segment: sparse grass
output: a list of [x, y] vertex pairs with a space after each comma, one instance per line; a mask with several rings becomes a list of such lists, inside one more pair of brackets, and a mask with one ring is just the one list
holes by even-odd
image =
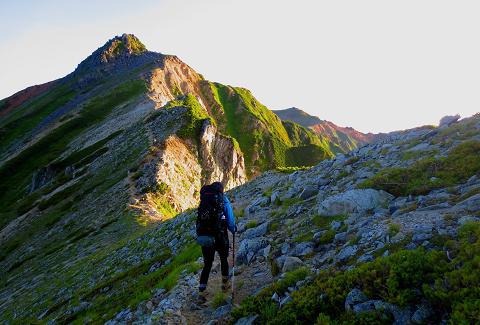
[[351, 165], [359, 161], [360, 159], [361, 158], [354, 156], [356, 157], [352, 157], [348, 159], [345, 163], [345, 165]]
[[347, 172], [349, 171], [343, 170], [338, 174], [337, 179], [341, 179], [349, 175], [351, 173]]
[[475, 188], [460, 196], [454, 201], [459, 202], [460, 202], [469, 198], [472, 196], [473, 196], [480, 193], [480, 187], [476, 188]]
[[406, 160], [418, 159], [422, 157], [431, 157], [439, 153], [439, 151], [437, 150], [428, 150], [424, 151], [418, 150], [420, 151], [407, 151], [402, 155], [401, 160], [408, 161]]
[[268, 228], [268, 233], [272, 233], [276, 231], [280, 228], [280, 223], [277, 221], [273, 221], [269, 223]]
[[320, 245], [324, 245], [332, 243], [334, 239], [336, 232], [332, 229], [330, 229], [321, 235], [321, 236], [318, 241], [319, 246]]
[[287, 174], [290, 174], [297, 171], [302, 171], [307, 170], [311, 168], [311, 166], [290, 166], [288, 167], [276, 167], [276, 170], [279, 172]]
[[300, 235], [299, 235], [293, 239], [293, 242], [297, 243], [304, 242], [312, 241], [313, 239], [313, 234], [310, 230], [309, 232], [306, 232]]
[[227, 302], [227, 298], [226, 294], [222, 291], [218, 291], [214, 296], [212, 302], [212, 307], [216, 309], [217, 308], [226, 304]]
[[465, 181], [471, 176], [480, 172], [480, 141], [466, 141], [451, 150], [445, 158], [428, 158], [421, 160], [406, 168], [388, 168], [381, 171], [376, 175], [360, 184], [358, 188], [372, 188], [385, 190], [396, 196], [419, 195], [426, 194], [436, 188], [452, 186]]
[[284, 278], [274, 283], [261, 291], [257, 296], [250, 296], [243, 300], [240, 306], [232, 311], [232, 316], [234, 320], [253, 314], [260, 314], [259, 324], [265, 324], [275, 317], [278, 311], [278, 306], [271, 298], [274, 293], [281, 294], [285, 292], [288, 287], [294, 286], [297, 282], [305, 279], [311, 272], [307, 268], [303, 267], [285, 274]]
[[144, 81], [137, 80], [126, 82], [115, 88], [105, 95], [91, 100], [80, 112], [78, 116], [57, 127], [34, 144], [28, 147], [15, 157], [7, 161], [0, 169], [0, 178], [2, 182], [0, 186], [0, 202], [2, 203], [0, 209], [2, 215], [0, 227], [3, 227], [9, 220], [15, 216], [11, 214], [11, 207], [15, 201], [22, 197], [26, 194], [26, 190], [31, 181], [31, 177], [34, 171], [47, 165], [65, 151], [71, 141], [89, 127], [103, 120], [115, 107], [124, 102], [143, 93], [146, 89]]
[[257, 225], [257, 221], [255, 220], [250, 220], [250, 222], [249, 220], [245, 226], [245, 229], [255, 228]]
[[390, 223], [388, 229], [388, 233], [390, 237], [392, 237], [396, 235], [396, 234], [400, 232], [401, 226], [400, 224], [396, 223]]
[[334, 221], [342, 221], [346, 219], [348, 217], [345, 215], [340, 215], [327, 217], [327, 216], [316, 215], [312, 217], [312, 221], [314, 225], [318, 228], [323, 229], [329, 227], [330, 227], [330, 223]]
[[244, 208], [240, 208], [236, 207], [235, 209], [234, 207], [234, 216], [238, 219], [240, 219], [244, 217]]
[[111, 318], [122, 309], [137, 306], [139, 302], [148, 299], [152, 294], [152, 289], [157, 288], [164, 288], [169, 291], [175, 286], [181, 273], [185, 271], [188, 273], [195, 272], [201, 267], [196, 261], [201, 254], [200, 248], [197, 244], [192, 244], [187, 246], [167, 264], [153, 272], [149, 273], [147, 272], [155, 262], [164, 262], [170, 255], [165, 252], [154, 258], [146, 261], [110, 278], [91, 289], [78, 293], [77, 297], [79, 301], [89, 301], [93, 303], [86, 309], [70, 315], [65, 315], [60, 319], [62, 323], [69, 323], [73, 322], [80, 323], [86, 322], [95, 324], [102, 323]]
[[62, 85], [54, 88], [34, 98], [33, 100], [27, 101], [13, 111], [4, 119], [0, 125], [0, 151], [7, 148], [12, 142], [14, 140], [25, 135], [52, 112], [68, 102], [75, 96], [75, 92], [70, 85]]

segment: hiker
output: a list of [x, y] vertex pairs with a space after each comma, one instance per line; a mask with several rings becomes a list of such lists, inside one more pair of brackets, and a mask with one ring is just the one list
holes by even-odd
[[204, 262], [204, 266], [200, 278], [199, 292], [202, 293], [206, 289], [209, 276], [216, 251], [219, 254], [221, 263], [222, 283], [222, 290], [227, 290], [229, 281], [229, 267], [227, 258], [229, 253], [229, 242], [227, 228], [233, 235], [236, 229], [233, 211], [229, 200], [223, 192], [224, 190], [223, 185], [219, 182], [215, 182], [210, 185], [206, 185], [201, 188], [200, 195], [200, 205], [198, 209], [197, 224], [196, 222], [197, 241], [202, 247], [202, 251]]

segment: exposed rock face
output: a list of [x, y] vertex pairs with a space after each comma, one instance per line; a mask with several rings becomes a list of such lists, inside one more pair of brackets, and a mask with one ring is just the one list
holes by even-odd
[[201, 83], [200, 83], [203, 79], [200, 75], [177, 57], [172, 55], [166, 55], [162, 61], [162, 65], [152, 70], [147, 77], [149, 89], [149, 97], [156, 102], [157, 107], [160, 107], [164, 105], [169, 101], [174, 99], [181, 95], [190, 93], [195, 95], [195, 96], [204, 107], [208, 110], [209, 108], [204, 102], [202, 98]]
[[214, 125], [211, 124], [210, 120], [205, 120], [201, 130], [199, 152], [201, 164], [206, 176], [203, 183], [211, 183], [215, 181], [221, 181], [227, 190], [242, 184], [247, 180], [243, 155], [241, 153], [233, 138], [225, 136], [219, 133]]

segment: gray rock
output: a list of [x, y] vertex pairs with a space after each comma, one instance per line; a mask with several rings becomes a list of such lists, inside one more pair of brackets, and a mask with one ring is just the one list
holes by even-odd
[[217, 319], [222, 318], [228, 314], [231, 310], [232, 309], [232, 305], [228, 304], [227, 305], [221, 306], [216, 309], [213, 314], [213, 318]]
[[306, 185], [303, 190], [300, 194], [300, 198], [304, 200], [305, 200], [314, 196], [318, 193], [318, 187], [316, 186], [310, 185]]
[[286, 304], [292, 301], [293, 301], [293, 300], [290, 295], [287, 294], [280, 302], [280, 308], [281, 308]]
[[313, 237], [313, 241], [314, 243], [318, 243], [323, 234], [327, 232], [327, 230], [321, 230], [323, 231], [319, 231], [315, 233]]
[[423, 241], [431, 239], [433, 235], [430, 233], [415, 233], [412, 238], [412, 241], [417, 242], [423, 242]]
[[284, 242], [281, 247], [281, 253], [284, 254], [288, 253], [291, 248], [291, 247], [290, 243], [286, 242]]
[[332, 221], [330, 224], [331, 229], [335, 230], [336, 231], [341, 228], [342, 223], [338, 221]]
[[409, 250], [413, 250], [417, 248], [417, 245], [416, 244], [412, 242], [405, 246], [405, 249]]
[[356, 288], [354, 288], [347, 294], [345, 302], [345, 310], [349, 311], [353, 310], [353, 307], [358, 304], [367, 301], [368, 299], [364, 293], [360, 290]]
[[276, 292], [272, 295], [271, 299], [276, 302], [279, 302], [280, 299], [277, 293]]
[[459, 203], [453, 207], [456, 210], [460, 210], [470, 212], [476, 212], [480, 210], [480, 193], [470, 197]]
[[446, 127], [447, 127], [456, 122], [460, 119], [460, 115], [456, 114], [458, 115], [450, 116], [446, 116], [442, 117], [439, 123], [439, 127], [443, 128]]
[[335, 235], [334, 240], [335, 243], [344, 242], [346, 241], [347, 237], [347, 232], [341, 232], [343, 233], [339, 233]]
[[271, 196], [270, 199], [271, 203], [275, 203], [280, 201], [280, 193], [279, 191], [275, 191]]
[[262, 236], [266, 234], [268, 230], [268, 222], [266, 222], [254, 228], [247, 229], [244, 234], [243, 237], [243, 238], [247, 239], [251, 239]]
[[365, 254], [361, 256], [357, 259], [357, 261], [362, 263], [369, 262], [374, 260], [374, 257], [371, 255], [369, 254]]
[[428, 149], [429, 149], [430, 145], [429, 143], [421, 143], [408, 150], [409, 151], [415, 151], [413, 152], [420, 151], [424, 151]]
[[297, 256], [304, 256], [312, 253], [313, 251], [313, 243], [309, 242], [304, 242], [297, 244], [290, 253], [290, 255]]
[[380, 302], [377, 300], [370, 300], [365, 302], [364, 302], [354, 305], [353, 308], [352, 307], [354, 313], [362, 313], [372, 311], [376, 309], [375, 307], [375, 303]]
[[390, 238], [390, 242], [395, 244], [400, 242], [404, 240], [406, 237], [406, 235], [402, 232], [398, 232], [398, 233], [394, 235], [394, 236]]
[[266, 238], [262, 237], [251, 239], [244, 239], [240, 244], [236, 257], [239, 265], [244, 264], [248, 264], [256, 253], [260, 250], [268, 246], [268, 242]]
[[298, 257], [290, 256], [286, 256], [282, 267], [282, 273], [283, 273], [295, 270], [304, 265], [304, 264]]
[[326, 185], [330, 183], [330, 180], [328, 179], [322, 178], [324, 177], [320, 177], [314, 180], [316, 181], [314, 181], [318, 186], [322, 186]]
[[332, 216], [344, 214], [364, 212], [370, 210], [381, 207], [386, 207], [393, 198], [391, 194], [383, 191], [379, 191], [372, 189], [355, 189], [353, 190], [349, 190], [345, 192], [331, 196], [321, 202], [318, 206], [318, 214], [326, 216]]
[[376, 301], [375, 306], [376, 310], [382, 310], [388, 312], [392, 314], [394, 318], [394, 320], [393, 324], [396, 325], [406, 325], [410, 324], [411, 312], [411, 310], [407, 308], [402, 309], [395, 305], [381, 301]]
[[280, 269], [282, 268], [284, 263], [287, 256], [288, 255], [283, 255], [275, 259], [275, 261], [277, 265]]
[[469, 222], [476, 222], [480, 221], [480, 218], [475, 216], [463, 216], [459, 218], [457, 222], [459, 225], [463, 225]]
[[249, 316], [241, 318], [235, 322], [235, 325], [253, 325], [255, 321], [258, 317], [258, 315], [252, 315], [250, 316]]
[[467, 184], [470, 185], [474, 184], [478, 182], [479, 178], [477, 175], [475, 175], [471, 176], [467, 181]]
[[356, 245], [352, 245], [354, 246], [347, 246], [345, 247], [337, 254], [336, 259], [338, 262], [342, 262], [347, 260], [353, 256], [358, 252], [358, 246]]
[[413, 314], [411, 318], [411, 321], [415, 324], [423, 324], [427, 322], [428, 318], [429, 318], [433, 315], [433, 311], [432, 309], [429, 305], [423, 304], [421, 304]]
[[264, 197], [262, 196], [253, 201], [247, 208], [246, 210], [250, 213], [253, 213], [263, 207], [269, 204], [270, 202], [270, 197]]
[[398, 325], [406, 325], [410, 323], [410, 317], [411, 313], [409, 309], [401, 309], [398, 307], [389, 303], [384, 302], [380, 300], [370, 300], [365, 302], [357, 304], [353, 306], [353, 311], [356, 313], [361, 313], [375, 310], [380, 311], [386, 312], [392, 314], [395, 320], [393, 324]]

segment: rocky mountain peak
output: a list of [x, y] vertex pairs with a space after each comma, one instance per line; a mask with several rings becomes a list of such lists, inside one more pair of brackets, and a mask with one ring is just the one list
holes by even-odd
[[135, 35], [131, 34], [124, 34], [123, 35], [114, 37], [114, 38], [109, 40], [104, 46], [100, 48], [101, 52], [101, 61], [106, 63], [116, 58], [124, 56], [139, 55], [147, 51], [145, 46]]
[[144, 44], [133, 34], [125, 34], [125, 33], [120, 36], [116, 36], [108, 41], [80, 63], [74, 73], [74, 75], [95, 73], [102, 72], [109, 72], [113, 71], [119, 73], [126, 71], [126, 69], [131, 69], [163, 58], [163, 54], [148, 51]]

